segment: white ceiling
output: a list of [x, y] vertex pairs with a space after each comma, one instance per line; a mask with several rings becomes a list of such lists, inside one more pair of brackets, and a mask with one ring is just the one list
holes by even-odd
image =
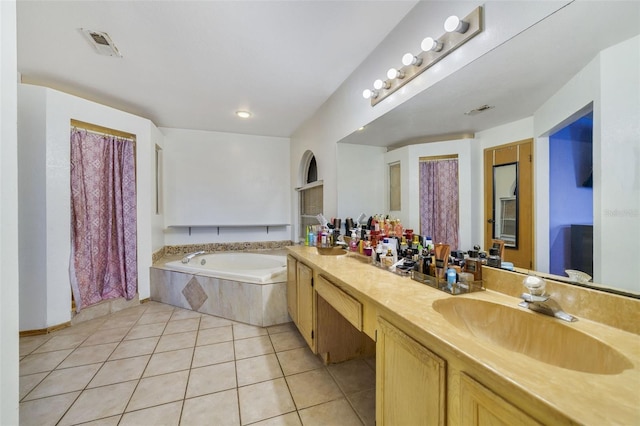
[[[47, 86], [151, 119], [157, 126], [288, 137], [313, 114], [397, 24], [415, 4], [416, 0], [373, 1], [45, 1], [17, 0], [18, 69], [23, 82]], [[108, 32], [124, 58], [100, 57], [80, 32], [79, 28]], [[255, 116], [249, 120], [238, 119], [233, 113], [242, 109], [250, 110]]]
[[[17, 0], [18, 68], [24, 82], [45, 85], [151, 119], [157, 126], [288, 137], [317, 110], [416, 4], [416, 0], [314, 1], [232, 1], [46, 1]], [[382, 146], [401, 145], [449, 134], [473, 133], [530, 116], [601, 50], [640, 33], [640, 1], [605, 1], [577, 0], [366, 126], [365, 131], [349, 135], [343, 142]], [[81, 27], [108, 32], [124, 56], [120, 59], [97, 55], [79, 31]], [[487, 103], [496, 107], [481, 114], [469, 117], [462, 113]], [[246, 108], [255, 114], [249, 121], [236, 118], [233, 112]]]
[[[348, 136], [341, 142], [391, 147], [436, 140], [443, 135], [471, 134], [531, 116], [545, 102], [603, 50], [640, 33], [640, 1], [600, 1], [578, 0], [561, 9], [437, 84], [427, 89], [366, 126], [364, 130]], [[486, 104], [496, 107], [470, 117], [463, 113]], [[630, 96], [640, 96], [640, 87], [636, 87]]]

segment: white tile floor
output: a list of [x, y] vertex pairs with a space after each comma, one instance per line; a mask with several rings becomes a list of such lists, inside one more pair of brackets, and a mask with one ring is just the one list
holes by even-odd
[[292, 323], [265, 328], [247, 325], [155, 302], [150, 302], [100, 318], [92, 320], [46, 335], [20, 338], [20, 425], [26, 425], [244, 425], [373, 425], [375, 417], [375, 363], [373, 359], [352, 361], [326, 367], [313, 355]]

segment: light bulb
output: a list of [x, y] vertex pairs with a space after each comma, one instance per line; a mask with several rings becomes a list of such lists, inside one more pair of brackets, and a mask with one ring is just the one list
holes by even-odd
[[239, 118], [243, 118], [244, 119], [249, 118], [253, 115], [251, 113], [247, 111], [244, 111], [240, 110], [242, 111], [237, 111], [236, 114]]
[[387, 77], [390, 79], [394, 79], [396, 78], [401, 79], [405, 77], [404, 72], [401, 71], [395, 68], [390, 68], [387, 73]]
[[407, 53], [402, 57], [402, 61], [403, 65], [407, 66], [412, 65], [418, 66], [422, 64], [422, 58], [420, 58], [416, 56], [411, 53]]
[[427, 37], [422, 41], [421, 45], [421, 49], [426, 52], [430, 51], [434, 51], [437, 52], [442, 50], [443, 44], [437, 40], [432, 38], [433, 37]]
[[378, 92], [374, 90], [366, 89], [365, 89], [362, 94], [363, 98], [368, 99], [372, 98], [376, 98], [378, 96]]
[[390, 83], [388, 81], [384, 81], [380, 79], [378, 79], [374, 81], [373, 85], [376, 90], [384, 89], [388, 89], [390, 87]]
[[447, 18], [444, 24], [444, 28], [446, 32], [454, 32], [465, 33], [469, 27], [469, 23], [461, 20], [457, 16], [453, 15]]

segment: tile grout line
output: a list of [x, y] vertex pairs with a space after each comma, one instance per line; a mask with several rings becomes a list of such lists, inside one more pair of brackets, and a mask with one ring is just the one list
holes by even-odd
[[[145, 366], [141, 373], [131, 394], [128, 399], [126, 404], [121, 414], [119, 412], [120, 418], [118, 422], [119, 424], [127, 411], [127, 409], [131, 403], [132, 398], [139, 386], [144, 376], [144, 372], [146, 371], [158, 345], [160, 341], [161, 334], [153, 349]], [[163, 334], [166, 327], [175, 308], [171, 308], [171, 314], [168, 319], [163, 328]], [[143, 315], [148, 309], [148, 308], [143, 311]], [[142, 314], [136, 323], [137, 324], [142, 316]], [[130, 340], [136, 340], [135, 338]], [[123, 339], [124, 342], [124, 336]]]
[[[100, 371], [111, 355], [119, 345], [124, 340], [125, 334], [114, 348], [106, 359], [101, 365], [84, 387], [84, 388], [79, 391], [78, 395], [61, 416], [56, 423], [57, 426], [69, 412], [87, 388], [87, 387]], [[90, 335], [79, 345], [78, 345], [76, 349], [80, 347], [91, 335]], [[98, 329], [104, 325], [107, 321], [104, 321], [101, 325], [95, 329]], [[128, 332], [133, 328], [133, 324], [129, 329]], [[75, 350], [68, 355], [70, 356]], [[97, 346], [95, 345], [88, 345], [91, 346]], [[97, 420], [93, 419], [89, 421]]]

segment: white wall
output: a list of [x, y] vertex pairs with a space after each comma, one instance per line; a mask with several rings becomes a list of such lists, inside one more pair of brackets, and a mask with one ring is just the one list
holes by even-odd
[[[474, 60], [508, 40], [526, 28], [565, 5], [568, 1], [523, 2], [515, 1], [479, 1], [457, 2], [419, 2], [393, 31], [325, 103], [319, 110], [291, 136], [290, 176], [297, 177], [301, 159], [306, 151], [311, 150], [316, 157], [318, 168], [318, 179], [324, 181], [324, 212], [327, 217], [336, 216], [338, 212], [336, 143], [360, 127], [369, 123], [417, 94], [422, 92]], [[401, 66], [401, 56], [408, 51], [418, 51], [421, 40], [429, 33], [441, 34], [444, 20], [451, 14], [466, 15], [479, 5], [483, 5], [485, 30], [429, 70], [416, 78], [409, 84], [373, 107], [360, 95], [364, 89], [371, 87], [373, 81], [386, 73], [391, 66]], [[293, 223], [292, 236], [297, 235], [297, 206], [293, 205], [291, 210]], [[295, 186], [299, 186], [300, 182], [291, 182]]]
[[18, 397], [19, 391], [18, 368], [19, 351], [18, 336], [18, 283], [19, 277], [18, 266], [18, 213], [17, 180], [18, 176], [17, 157], [17, 91], [16, 8], [15, 1], [5, 0], [0, 2], [0, 156], [0, 245], [0, 381], [0, 425], [17, 425], [19, 421], [19, 410]]
[[[20, 142], [41, 152], [20, 157], [20, 214], [26, 214], [20, 224], [20, 270], [23, 275], [20, 280], [20, 330], [40, 329], [64, 323], [70, 320], [70, 290], [68, 274], [70, 247], [70, 120], [74, 119], [118, 130], [136, 135], [138, 250], [138, 289], [140, 300], [150, 296], [149, 269], [153, 247], [152, 236], [158, 233], [158, 220], [154, 218], [153, 161], [155, 142], [161, 141], [159, 132], [151, 132], [154, 126], [149, 120], [54, 90], [42, 87], [21, 84], [18, 88], [18, 117]], [[29, 211], [44, 209], [44, 216], [28, 215]], [[30, 227], [35, 228], [35, 233], [21, 232]], [[36, 165], [32, 164], [31, 156], [35, 156]], [[43, 151], [45, 164], [41, 164]], [[30, 253], [39, 253], [37, 257]]]
[[[149, 123], [151, 140], [150, 149], [148, 153], [148, 160], [151, 167], [151, 174], [149, 184], [149, 190], [152, 216], [151, 225], [152, 230], [151, 241], [151, 247], [152, 253], [163, 248], [165, 244], [164, 239], [164, 206], [160, 206], [160, 210], [156, 214], [156, 193], [155, 170], [155, 145], [161, 149], [160, 160], [161, 162], [164, 154], [164, 136], [158, 128], [151, 122]], [[164, 189], [161, 181], [160, 186], [161, 195], [158, 203], [162, 204], [163, 200], [162, 194]], [[163, 175], [163, 167], [160, 163], [160, 179]]]
[[368, 217], [378, 213], [382, 214], [387, 213], [389, 204], [388, 199], [388, 179], [385, 171], [388, 167], [384, 161], [384, 154], [387, 148], [348, 144], [337, 144], [337, 181], [339, 182], [337, 190], [337, 217], [344, 219], [348, 217], [355, 219], [363, 212]]
[[289, 164], [289, 138], [246, 135], [207, 131], [166, 128], [160, 128], [164, 135], [164, 174], [165, 218], [165, 244], [170, 245], [224, 242], [248, 242], [290, 240], [289, 226], [291, 206]]

